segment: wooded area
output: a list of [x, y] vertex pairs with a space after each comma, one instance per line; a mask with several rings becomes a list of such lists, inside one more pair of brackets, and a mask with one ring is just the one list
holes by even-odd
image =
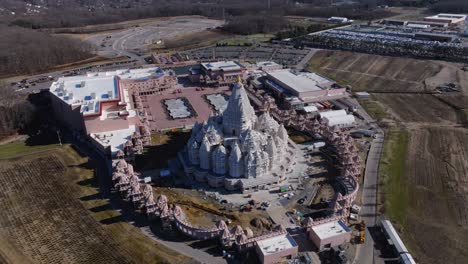
[[65, 37], [53, 36], [40, 32], [34, 30], [21, 28], [16, 26], [4, 26], [0, 25], [0, 75], [11, 74], [28, 74], [47, 69], [56, 65], [64, 64], [84, 59], [92, 56], [91, 52], [92, 50], [91, 46]]
[[33, 118], [34, 114], [34, 106], [23, 96], [15, 92], [9, 87], [4, 84], [0, 83], [0, 140], [15, 133], [19, 130], [23, 130], [30, 123]]
[[[101, 0], [92, 1], [70, 0], [66, 1], [43, 1], [46, 7], [37, 8], [37, 12], [26, 16], [16, 15], [9, 18], [9, 23], [20, 26], [33, 29], [57, 27], [71, 27], [96, 24], [110, 23], [134, 19], [187, 15], [200, 15], [212, 18], [225, 19], [232, 24], [227, 28], [237, 30], [238, 19], [249, 18], [258, 33], [268, 29], [264, 21], [273, 22], [271, 18], [288, 15], [318, 16], [322, 17], [335, 16], [346, 16], [353, 19], [374, 19], [391, 14], [384, 9], [375, 9], [376, 5], [385, 0], [357, 0], [350, 4], [334, 6], [330, 6], [330, 1], [322, 0], [305, 0], [299, 1], [277, 0], [252, 0], [248, 1], [230, 0], [205, 0], [201, 1], [183, 0], [133, 0], [123, 1]], [[18, 0], [5, 0], [4, 8], [12, 10], [18, 14], [25, 12], [24, 7], [20, 4], [25, 2]], [[252, 15], [258, 18], [253, 20]], [[4, 6], [0, 5], [0, 9]]]

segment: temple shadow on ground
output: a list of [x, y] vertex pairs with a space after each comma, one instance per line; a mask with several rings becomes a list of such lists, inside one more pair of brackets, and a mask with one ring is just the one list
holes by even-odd
[[135, 163], [135, 169], [138, 171], [144, 170], [155, 169], [167, 168], [167, 160], [177, 158], [177, 153], [183, 149], [191, 134], [190, 132], [180, 132], [170, 132], [166, 133], [168, 140], [162, 144], [158, 142], [153, 142], [154, 145], [149, 146], [145, 147], [143, 155], [136, 156]]

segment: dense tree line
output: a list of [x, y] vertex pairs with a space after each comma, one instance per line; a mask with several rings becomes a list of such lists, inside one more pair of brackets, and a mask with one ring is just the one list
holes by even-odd
[[332, 25], [328, 24], [312, 24], [306, 27], [304, 26], [292, 26], [294, 27], [289, 26], [287, 30], [280, 31], [275, 34], [275, 39], [281, 40], [282, 39], [299, 37], [307, 34], [316, 32], [324, 30], [343, 26], [343, 24], [336, 24]]
[[26, 128], [33, 118], [34, 114], [34, 106], [24, 97], [15, 92], [9, 87], [4, 84], [0, 84], [0, 139], [4, 138]]
[[275, 15], [260, 15], [262, 16], [254, 15], [243, 15], [245, 16], [235, 17], [235, 19], [231, 19], [228, 23], [223, 29], [230, 32], [237, 34], [245, 34], [266, 33], [275, 32], [281, 30], [286, 27], [287, 23], [283, 16]]
[[[331, 6], [329, 0], [302, 0], [298, 1], [286, 0], [252, 0], [248, 1], [230, 0], [202, 0], [198, 1], [186, 0], [130, 0], [126, 1], [106, 0], [63, 0], [59, 1], [45, 0], [25, 0], [31, 3], [48, 7], [38, 8], [39, 12], [25, 15], [5, 16], [9, 23], [20, 26], [34, 29], [56, 27], [68, 27], [117, 22], [126, 20], [153, 17], [188, 15], [201, 15], [214, 18], [226, 19], [234, 25], [238, 23], [238, 19], [247, 18], [254, 22], [254, 27], [261, 31], [265, 30], [265, 21], [272, 22], [271, 17], [289, 15], [318, 16], [322, 17], [333, 16], [345, 16], [355, 19], [373, 19], [390, 14], [382, 9], [375, 9], [376, 5], [384, 0], [356, 0], [351, 5]], [[4, 7], [0, 2], [0, 9], [4, 8], [15, 11], [16, 14], [25, 14], [27, 10], [24, 6], [24, 0], [5, 0]], [[251, 16], [258, 16], [263, 18], [254, 20]], [[236, 26], [229, 27], [237, 31]]]
[[443, 0], [445, 1], [440, 1], [432, 6], [431, 8], [434, 12], [449, 13], [468, 13], [468, 1], [466, 0]]
[[23, 74], [32, 73], [47, 69], [56, 65], [69, 63], [84, 59], [92, 56], [91, 51], [91, 47], [87, 44], [68, 38], [60, 36], [52, 36], [45, 33], [13, 26], [5, 26], [0, 25], [0, 74]]

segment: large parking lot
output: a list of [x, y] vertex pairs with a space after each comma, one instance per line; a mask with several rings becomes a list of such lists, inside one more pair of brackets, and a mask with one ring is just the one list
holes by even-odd
[[158, 20], [134, 27], [119, 31], [105, 32], [91, 35], [84, 40], [90, 43], [97, 47], [97, 53], [102, 56], [110, 56], [127, 55], [127, 52], [135, 52], [139, 54], [146, 51], [149, 46], [155, 44], [162, 43], [167, 39], [171, 39], [189, 34], [200, 32], [210, 28], [215, 28], [222, 25], [223, 21], [219, 20], [207, 19], [199, 17], [176, 17], [163, 20]]

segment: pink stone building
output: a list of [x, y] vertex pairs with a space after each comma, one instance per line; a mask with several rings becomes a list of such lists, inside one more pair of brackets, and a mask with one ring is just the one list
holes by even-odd
[[294, 239], [290, 235], [286, 233], [284, 234], [257, 241], [255, 248], [261, 263], [266, 264], [280, 263], [286, 260], [291, 259], [297, 256], [298, 250], [298, 246]]
[[350, 241], [351, 237], [351, 230], [340, 220], [328, 222], [311, 227], [308, 231], [308, 235], [318, 249], [320, 251], [329, 248], [341, 245]]
[[124, 151], [132, 145], [141, 145], [149, 142], [150, 132], [146, 118], [146, 114], [144, 110], [138, 107], [137, 101], [141, 93], [152, 92], [173, 88], [177, 85], [175, 74], [157, 68], [129, 69], [106, 72], [91, 72], [86, 75], [66, 77], [61, 77], [50, 86], [51, 101], [55, 117], [73, 131], [79, 132], [88, 136], [98, 149], [106, 155], [115, 156], [119, 151]]
[[245, 78], [247, 73], [245, 67], [233, 61], [220, 61], [216, 62], [209, 62], [200, 64], [200, 69], [190, 69], [188, 78], [195, 83], [200, 83], [210, 87], [228, 86], [236, 82], [239, 77]]

